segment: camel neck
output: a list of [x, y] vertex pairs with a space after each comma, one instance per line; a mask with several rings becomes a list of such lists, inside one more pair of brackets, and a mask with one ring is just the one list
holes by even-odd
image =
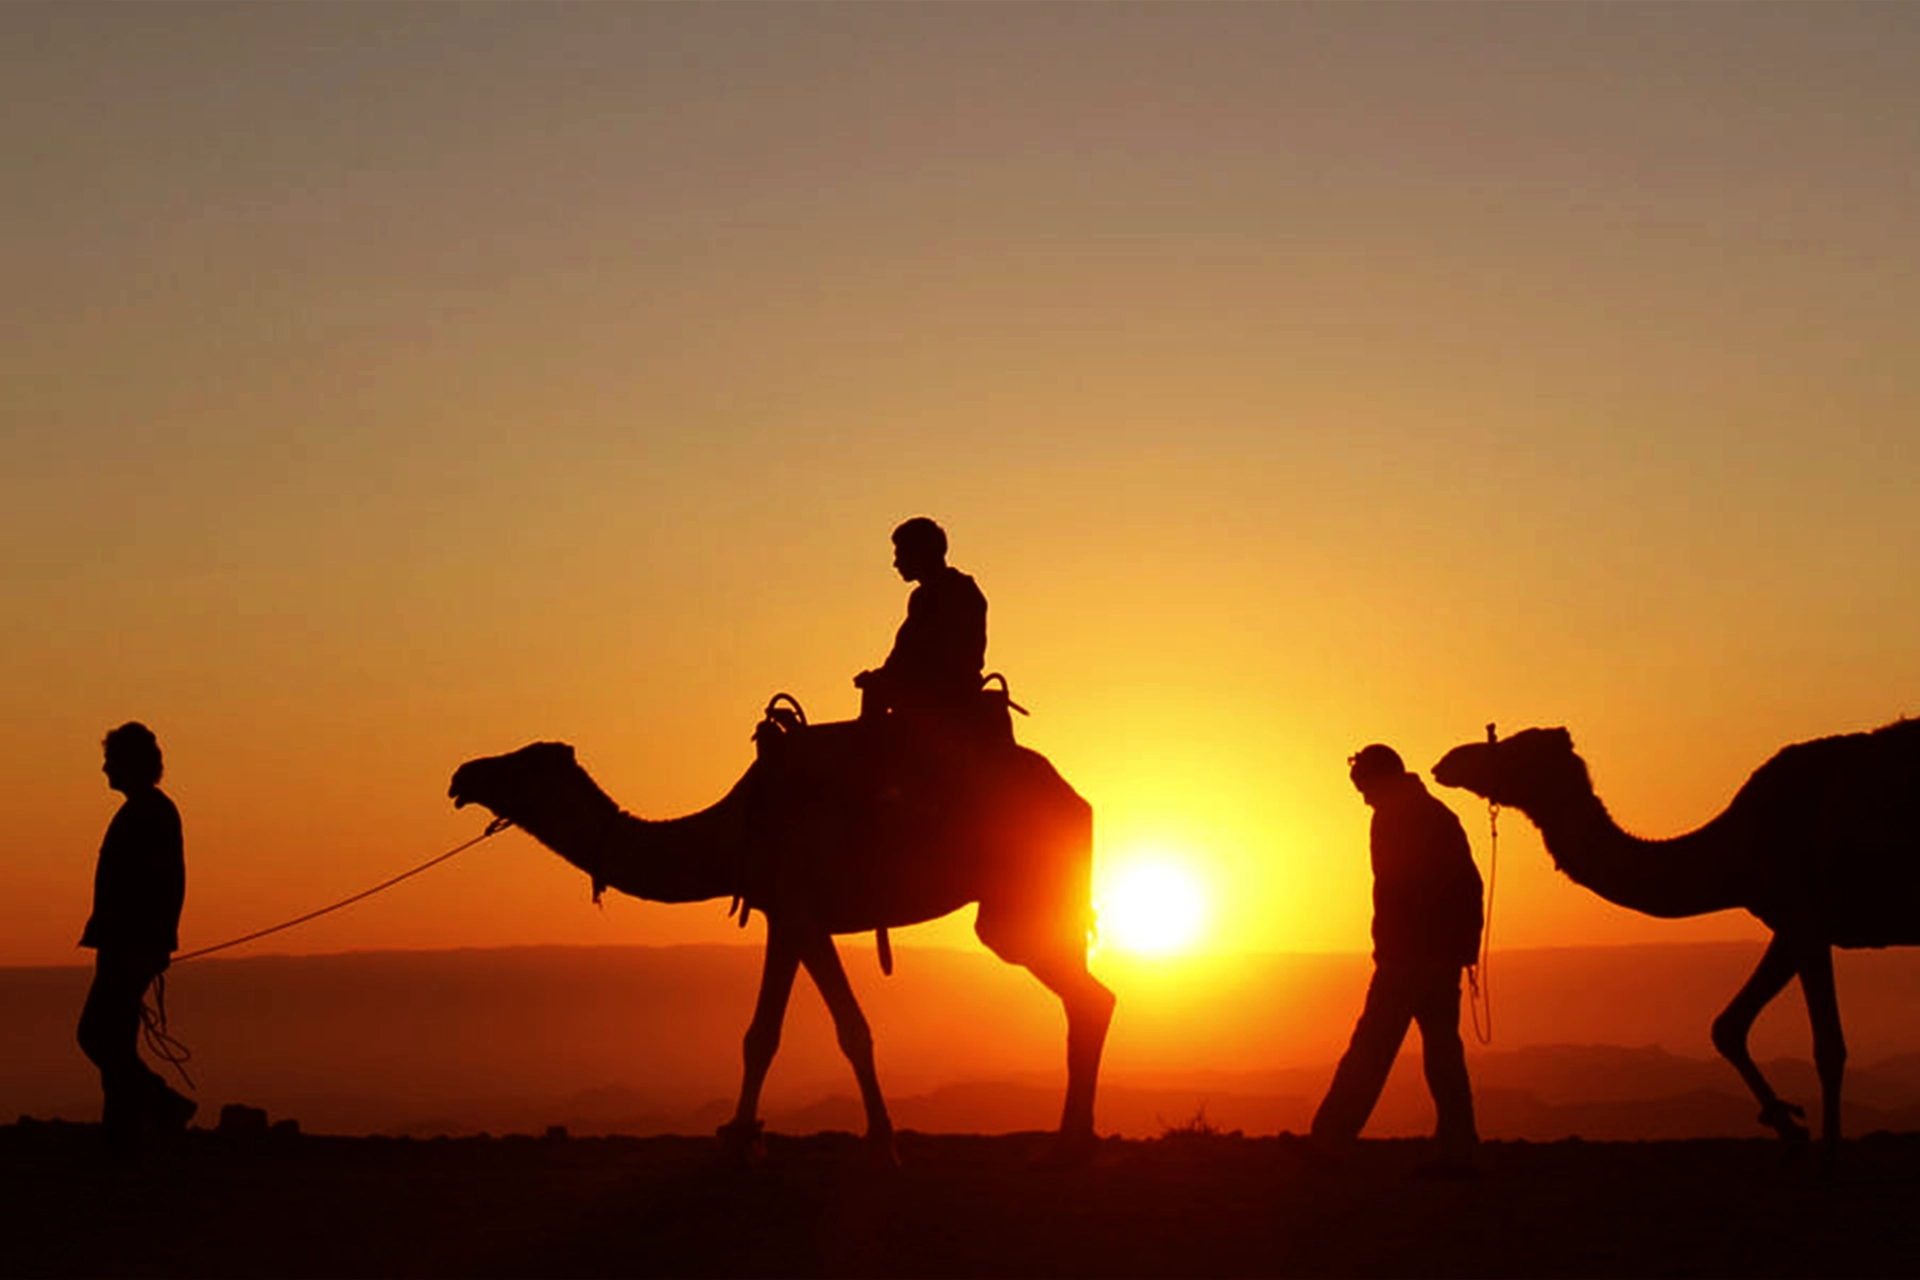
[[1730, 868], [1724, 819], [1719, 818], [1694, 831], [1671, 839], [1647, 840], [1622, 831], [1596, 795], [1589, 793], [1530, 814], [1558, 867], [1577, 883], [1620, 906], [1657, 917], [1674, 918], [1693, 916], [1742, 905], [1728, 874]]
[[627, 813], [590, 782], [591, 795], [547, 806], [543, 812], [520, 820], [527, 831], [591, 877], [596, 890], [611, 888], [640, 899], [671, 903], [702, 901], [738, 893], [739, 848], [746, 829], [737, 790], [706, 810], [668, 820], [648, 821]]
[[622, 813], [604, 840], [601, 879], [607, 886], [646, 900], [665, 903], [688, 903], [735, 895], [743, 891], [741, 869], [746, 832], [746, 816], [736, 795], [732, 793], [707, 809], [669, 820], [647, 821]]

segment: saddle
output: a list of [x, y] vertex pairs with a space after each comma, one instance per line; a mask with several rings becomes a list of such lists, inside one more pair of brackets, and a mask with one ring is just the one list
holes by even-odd
[[[875, 804], [939, 809], [975, 797], [983, 780], [992, 774], [995, 760], [1015, 747], [1011, 713], [1031, 714], [1012, 699], [1005, 677], [996, 671], [983, 678], [982, 687], [959, 714], [932, 715], [891, 713], [811, 726], [798, 700], [784, 691], [773, 695], [752, 734], [758, 762], [770, 768], [806, 768], [799, 753], [808, 743], [827, 744], [822, 735], [831, 735], [852, 760]], [[892, 953], [887, 928], [875, 931], [882, 973], [892, 973]], [[736, 897], [729, 910], [745, 928], [751, 909], [744, 897]]]

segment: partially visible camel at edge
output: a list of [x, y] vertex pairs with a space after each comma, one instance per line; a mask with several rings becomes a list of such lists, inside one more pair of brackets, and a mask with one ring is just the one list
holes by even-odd
[[830, 1010], [839, 1043], [859, 1083], [871, 1152], [881, 1163], [892, 1162], [892, 1126], [877, 1078], [871, 1032], [847, 979], [832, 936], [879, 930], [883, 965], [891, 962], [883, 930], [934, 919], [977, 901], [976, 936], [1001, 959], [1025, 967], [1062, 1000], [1067, 1018], [1068, 1085], [1052, 1159], [1069, 1162], [1092, 1151], [1097, 1070], [1116, 999], [1086, 968], [1091, 917], [1091, 808], [1036, 751], [1005, 746], [991, 784], [934, 800], [924, 788], [873, 785], [876, 753], [863, 725], [823, 724], [799, 731], [782, 750], [764, 754], [723, 798], [705, 810], [662, 822], [627, 814], [592, 781], [566, 743], [542, 743], [460, 765], [448, 791], [458, 807], [475, 802], [515, 824], [592, 877], [596, 894], [604, 886], [650, 901], [680, 903], [726, 898], [766, 916], [767, 932], [761, 988], [743, 1046], [744, 1076], [736, 1112], [719, 1133], [730, 1155], [743, 1159], [759, 1138], [758, 1105], [798, 968], [804, 965]]
[[1645, 840], [1621, 831], [1598, 798], [1565, 728], [1525, 730], [1500, 741], [1462, 745], [1447, 753], [1432, 770], [1437, 781], [1522, 810], [1538, 827], [1557, 866], [1577, 883], [1619, 905], [1657, 917], [1680, 918], [1732, 908], [1746, 909], [1775, 934], [1751, 976], [1711, 1026], [1712, 1042], [1741, 1074], [1761, 1106], [1759, 1121], [1788, 1139], [1805, 1140], [1804, 1111], [1776, 1095], [1750, 1056], [1747, 1036], [1760, 1011], [1798, 976], [1811, 1022], [1814, 1059], [1822, 1088], [1822, 1143], [1830, 1159], [1841, 1138], [1840, 1097], [1846, 1055], [1830, 949], [1920, 944], [1920, 850], [1914, 805], [1920, 798], [1920, 720], [1902, 720], [1871, 732], [1829, 737], [1785, 747], [1755, 772], [1721, 814], [1693, 832], [1669, 840]]

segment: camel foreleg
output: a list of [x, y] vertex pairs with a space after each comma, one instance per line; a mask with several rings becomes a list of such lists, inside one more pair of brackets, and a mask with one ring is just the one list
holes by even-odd
[[1753, 973], [1712, 1025], [1711, 1036], [1716, 1049], [1733, 1065], [1760, 1104], [1759, 1122], [1774, 1129], [1784, 1140], [1801, 1141], [1807, 1139], [1803, 1109], [1778, 1097], [1753, 1060], [1748, 1047], [1748, 1033], [1761, 1011], [1800, 971], [1800, 959], [1791, 943], [1777, 935], [1771, 941]]
[[831, 935], [822, 933], [808, 938], [801, 948], [801, 959], [826, 1004], [834, 1022], [838, 1044], [852, 1066], [861, 1093], [866, 1119], [866, 1138], [876, 1162], [889, 1166], [898, 1162], [893, 1149], [893, 1127], [878, 1083], [871, 1030], [852, 989]]
[[733, 1119], [718, 1130], [729, 1158], [743, 1163], [758, 1146], [762, 1126], [757, 1114], [762, 1087], [780, 1042], [783, 1021], [800, 961], [800, 949], [789, 930], [778, 925], [770, 917], [761, 983], [752, 1020], [743, 1040], [744, 1075], [741, 1090]]

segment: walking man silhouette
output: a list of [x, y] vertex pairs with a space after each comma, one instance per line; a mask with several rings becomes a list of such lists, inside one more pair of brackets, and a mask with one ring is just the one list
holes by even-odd
[[142, 723], [130, 722], [108, 732], [103, 742], [107, 785], [126, 796], [105, 834], [96, 866], [92, 912], [78, 945], [96, 950], [96, 972], [77, 1027], [79, 1046], [100, 1072], [104, 1100], [103, 1125], [110, 1151], [130, 1153], [148, 1127], [165, 1132], [185, 1127], [198, 1105], [174, 1090], [142, 1061], [138, 1048], [145, 993], [171, 963], [185, 891], [182, 826], [177, 807], [158, 785], [163, 772], [162, 754], [154, 734]]
[[946, 563], [948, 544], [944, 529], [925, 516], [909, 519], [893, 530], [894, 566], [904, 581], [918, 583], [909, 598], [907, 615], [897, 632], [892, 651], [881, 667], [859, 673], [853, 681], [863, 692], [861, 719], [872, 719], [893, 711], [920, 722], [932, 720], [949, 725], [963, 725], [981, 689], [985, 658], [987, 602], [973, 578]]
[[1372, 810], [1370, 841], [1374, 886], [1373, 938], [1375, 967], [1362, 1012], [1330, 1086], [1312, 1121], [1312, 1139], [1323, 1152], [1356, 1139], [1374, 1108], [1411, 1022], [1420, 1025], [1426, 1081], [1436, 1106], [1439, 1160], [1420, 1170], [1430, 1177], [1472, 1177], [1478, 1139], [1459, 1023], [1460, 971], [1476, 962], [1482, 922], [1481, 880], [1460, 821], [1446, 805], [1431, 795], [1391, 747], [1373, 743], [1349, 759], [1350, 779]]

